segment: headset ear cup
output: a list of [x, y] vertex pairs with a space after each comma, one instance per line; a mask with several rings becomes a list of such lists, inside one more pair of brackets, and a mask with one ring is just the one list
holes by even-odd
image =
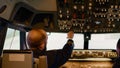
[[4, 6], [0, 7], [0, 14], [4, 12], [7, 7], [6, 5], [2, 5]]

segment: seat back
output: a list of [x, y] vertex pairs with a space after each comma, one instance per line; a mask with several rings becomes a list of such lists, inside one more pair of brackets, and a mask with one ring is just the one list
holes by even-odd
[[32, 51], [28, 50], [5, 50], [3, 51], [2, 64], [2, 68], [33, 68], [33, 56]]

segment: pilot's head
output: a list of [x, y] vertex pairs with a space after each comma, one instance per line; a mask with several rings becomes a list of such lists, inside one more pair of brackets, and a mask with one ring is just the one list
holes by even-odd
[[37, 48], [41, 50], [42, 50], [46, 49], [47, 39], [48, 38], [47, 35], [46, 31], [42, 29], [32, 29], [32, 30], [28, 32], [27, 41], [27, 42], [31, 49], [36, 49]]

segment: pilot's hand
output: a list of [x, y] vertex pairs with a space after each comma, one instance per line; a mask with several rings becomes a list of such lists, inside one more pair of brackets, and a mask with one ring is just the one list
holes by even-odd
[[74, 35], [74, 32], [73, 31], [69, 31], [67, 34], [67, 38], [69, 39], [73, 39]]

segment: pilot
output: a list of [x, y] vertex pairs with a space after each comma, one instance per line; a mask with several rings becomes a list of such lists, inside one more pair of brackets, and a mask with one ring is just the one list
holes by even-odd
[[112, 68], [120, 68], [120, 38], [117, 43], [116, 49], [118, 56], [115, 60]]
[[[30, 48], [33, 52], [33, 54], [34, 58], [38, 58], [40, 56], [46, 55], [47, 57], [48, 68], [58, 68], [62, 65], [67, 62], [67, 60], [71, 57], [72, 51], [74, 47], [74, 41], [72, 40], [74, 36], [74, 32], [73, 31], [69, 31], [67, 34], [67, 39], [68, 39], [66, 43], [62, 49], [52, 50], [48, 50], [47, 52], [46, 48], [47, 42], [48, 37], [45, 30], [41, 29], [32, 29], [32, 30], [28, 32], [27, 38], [27, 42]], [[55, 43], [57, 43], [56, 41]]]

